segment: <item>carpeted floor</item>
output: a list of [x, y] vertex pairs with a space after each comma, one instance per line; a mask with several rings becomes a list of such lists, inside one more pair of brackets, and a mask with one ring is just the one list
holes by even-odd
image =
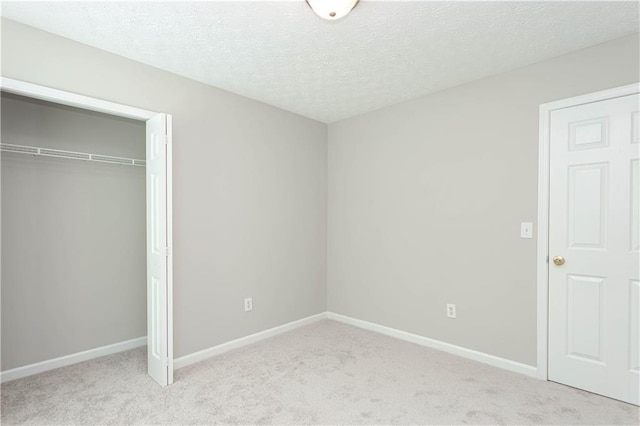
[[166, 388], [159, 387], [145, 373], [145, 349], [137, 349], [2, 384], [1, 424], [304, 424], [639, 424], [640, 412], [637, 407], [554, 383], [541, 381], [332, 321], [326, 320], [176, 371], [176, 383]]

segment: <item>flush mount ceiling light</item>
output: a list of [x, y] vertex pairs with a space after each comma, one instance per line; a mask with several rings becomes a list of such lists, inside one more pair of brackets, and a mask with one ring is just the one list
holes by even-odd
[[336, 20], [345, 16], [358, 4], [359, 0], [306, 0], [307, 3], [316, 14], [322, 18], [329, 20]]

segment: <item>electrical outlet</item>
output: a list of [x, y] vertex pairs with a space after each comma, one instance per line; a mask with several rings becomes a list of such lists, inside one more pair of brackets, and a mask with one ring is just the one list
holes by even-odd
[[244, 308], [245, 312], [252, 311], [252, 298], [245, 298], [244, 301]]
[[447, 309], [447, 317], [452, 318], [456, 318], [456, 305], [454, 304], [448, 304], [446, 305]]

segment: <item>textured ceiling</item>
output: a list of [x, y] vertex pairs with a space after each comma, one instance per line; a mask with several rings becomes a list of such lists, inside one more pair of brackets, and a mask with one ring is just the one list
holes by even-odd
[[4, 17], [270, 104], [324, 122], [332, 122], [486, 76], [502, 72], [637, 32], [639, 24], [638, 2], [378, 2], [363, 0], [344, 20], [325, 21], [316, 16], [303, 0], [274, 2], [1, 2]]

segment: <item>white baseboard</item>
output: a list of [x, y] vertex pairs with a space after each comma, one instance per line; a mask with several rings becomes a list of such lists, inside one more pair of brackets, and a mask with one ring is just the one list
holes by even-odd
[[[178, 358], [174, 360], [174, 369], [178, 369], [235, 349], [275, 336], [324, 319], [330, 319], [427, 347], [439, 350], [510, 371], [537, 378], [537, 371], [536, 367], [466, 348], [373, 323], [330, 312], [324, 312], [234, 340]], [[139, 347], [148, 344], [146, 336], [129, 340], [41, 362], [4, 371], [0, 373], [0, 382], [4, 383], [9, 381], [77, 363]]]
[[429, 338], [373, 323], [330, 312], [327, 312], [327, 318], [364, 329], [372, 331], [402, 340], [449, 353], [500, 368], [532, 377], [538, 378], [536, 367], [524, 364], [485, 353]]
[[100, 357], [147, 345], [147, 336], [141, 337], [121, 342], [96, 348], [64, 356], [32, 364], [0, 372], [0, 382], [4, 383], [13, 380], [81, 362]]
[[178, 358], [174, 360], [174, 369], [178, 369], [207, 359], [220, 354], [251, 344], [301, 327], [310, 324], [320, 321], [327, 318], [327, 312], [314, 315], [253, 334], [240, 338], [215, 346], [187, 355]]

